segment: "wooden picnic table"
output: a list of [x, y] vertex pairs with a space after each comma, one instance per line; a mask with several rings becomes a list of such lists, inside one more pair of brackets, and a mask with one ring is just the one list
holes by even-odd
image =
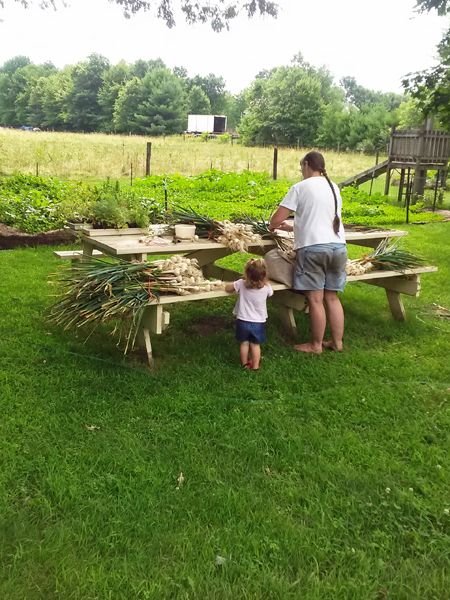
[[[165, 244], [152, 242], [144, 243], [140, 240], [148, 234], [146, 229], [102, 230], [87, 229], [81, 231], [82, 252], [78, 258], [86, 258], [99, 253], [127, 260], [146, 261], [149, 256], [183, 254], [189, 258], [196, 258], [201, 269], [206, 277], [212, 277], [226, 281], [232, 281], [242, 276], [240, 273], [215, 265], [215, 261], [235, 253], [230, 248], [213, 240], [203, 239], [192, 241], [175, 242], [168, 236]], [[428, 266], [402, 271], [373, 271], [359, 275], [347, 276], [348, 282], [357, 281], [384, 288], [393, 317], [398, 320], [404, 320], [406, 315], [400, 294], [417, 296], [420, 290], [420, 274], [436, 271], [435, 267]], [[182, 302], [206, 300], [230, 295], [222, 289], [212, 291], [195, 293], [184, 296], [166, 295], [149, 304], [144, 313], [138, 338], [141, 345], [145, 348], [149, 364], [153, 366], [153, 357], [151, 334], [161, 334], [170, 323], [170, 315], [167, 309], [168, 305]], [[305, 296], [294, 292], [288, 286], [275, 281], [270, 281], [274, 292], [273, 301], [278, 305], [282, 321], [292, 336], [297, 334], [294, 310], [301, 311], [306, 308]], [[406, 231], [373, 229], [360, 231], [351, 229], [345, 233], [347, 243], [365, 247], [376, 248], [380, 242], [388, 238], [396, 239], [407, 235]], [[263, 240], [262, 243], [249, 247], [249, 253], [261, 255], [276, 247], [274, 240]]]

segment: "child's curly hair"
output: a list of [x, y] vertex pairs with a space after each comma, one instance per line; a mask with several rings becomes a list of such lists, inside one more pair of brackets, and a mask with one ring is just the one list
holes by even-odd
[[252, 289], [259, 289], [263, 288], [267, 281], [267, 270], [266, 265], [264, 259], [251, 259], [246, 263], [244, 271], [244, 279], [246, 287]]

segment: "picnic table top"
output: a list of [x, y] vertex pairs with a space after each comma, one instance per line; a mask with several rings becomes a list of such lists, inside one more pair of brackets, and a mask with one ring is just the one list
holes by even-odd
[[[169, 252], [184, 253], [227, 247], [214, 240], [202, 239], [194, 241], [182, 241], [174, 242], [172, 237], [168, 236], [162, 237], [168, 243], [144, 242], [138, 241], [148, 234], [147, 229], [125, 229], [121, 230], [113, 229], [84, 229], [82, 233], [84, 242], [111, 255], [123, 256], [134, 254], [164, 254]], [[397, 238], [407, 235], [407, 231], [397, 230], [378, 230], [358, 231], [350, 229], [346, 233], [346, 241], [352, 243], [363, 242], [367, 240], [382, 240], [388, 238]], [[270, 248], [276, 246], [273, 240], [268, 239], [248, 248], [261, 248], [261, 246]]]

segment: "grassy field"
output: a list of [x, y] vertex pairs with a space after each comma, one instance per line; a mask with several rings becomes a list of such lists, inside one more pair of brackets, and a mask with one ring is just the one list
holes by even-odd
[[[49, 274], [62, 267], [48, 248], [1, 251], [0, 390], [0, 598], [7, 600], [117, 600], [180, 599], [443, 600], [449, 598], [450, 518], [450, 410], [450, 319], [439, 318], [435, 304], [450, 308], [450, 262], [449, 223], [410, 226], [407, 246], [440, 267], [438, 273], [425, 275], [419, 299], [406, 298], [407, 323], [393, 322], [382, 290], [359, 284], [348, 286], [343, 298], [347, 318], [346, 353], [300, 357], [281, 333], [276, 311], [271, 307], [262, 369], [257, 373], [240, 371], [232, 327], [232, 298], [174, 308], [169, 330], [154, 342], [158, 368], [151, 374], [138, 354], [124, 358], [107, 331], [96, 331], [87, 341], [47, 326], [44, 315], [55, 289], [47, 283]], [[299, 328], [306, 336], [306, 316], [298, 315]], [[240, 257], [229, 259], [231, 266], [239, 266]]]
[[[145, 173], [146, 142], [152, 141], [152, 157], [151, 162], [152, 174], [159, 175], [178, 173], [185, 175], [195, 175], [212, 168], [220, 170], [238, 172], [244, 170], [272, 173], [273, 148], [248, 148], [232, 142], [222, 143], [219, 139], [204, 141], [199, 138], [178, 136], [164, 137], [121, 136], [117, 135], [38, 132], [31, 132], [0, 128], [0, 174], [10, 174], [18, 171], [35, 174], [37, 167], [40, 175], [53, 176], [70, 179], [130, 178], [132, 163], [134, 177], [142, 177]], [[331, 152], [326, 152], [328, 171], [334, 178], [341, 179], [359, 172], [375, 164], [375, 158], [367, 155]], [[299, 159], [306, 149], [279, 148], [278, 173], [281, 178], [295, 179], [299, 177]]]

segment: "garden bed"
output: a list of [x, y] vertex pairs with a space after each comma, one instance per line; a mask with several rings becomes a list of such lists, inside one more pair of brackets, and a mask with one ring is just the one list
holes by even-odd
[[0, 250], [5, 249], [13, 249], [19, 247], [42, 245], [54, 245], [68, 243], [72, 242], [74, 237], [73, 231], [65, 229], [61, 229], [33, 234], [25, 233], [7, 225], [0, 223]]

